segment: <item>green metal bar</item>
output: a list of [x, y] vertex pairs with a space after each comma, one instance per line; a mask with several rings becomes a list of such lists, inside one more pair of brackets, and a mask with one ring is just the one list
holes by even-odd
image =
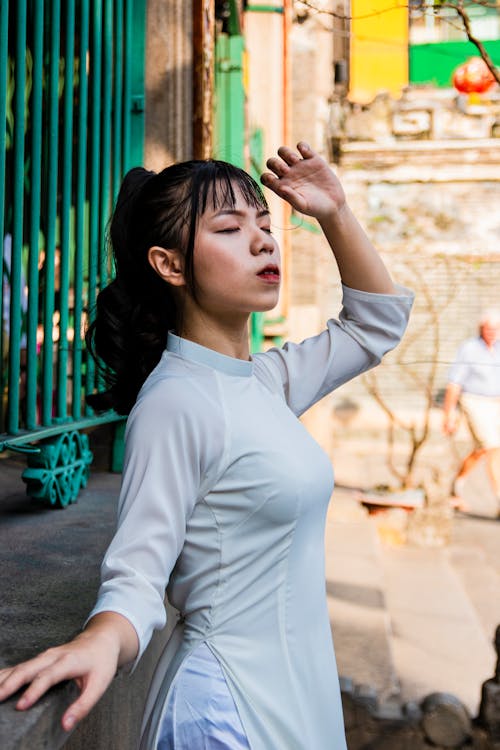
[[121, 473], [123, 470], [125, 447], [125, 437], [126, 421], [118, 422], [117, 423], [114, 430], [111, 465], [111, 471], [115, 473]]
[[220, 34], [217, 40], [216, 49], [215, 83], [216, 91], [216, 126], [217, 140], [219, 147], [216, 151], [218, 156], [243, 168], [245, 161], [245, 96], [243, 82], [243, 58], [244, 42], [243, 37]]
[[104, 0], [103, 33], [102, 45], [103, 53], [102, 70], [103, 74], [102, 87], [102, 115], [101, 168], [100, 221], [99, 246], [99, 288], [104, 288], [108, 282], [108, 256], [106, 244], [106, 231], [110, 209], [111, 156], [112, 98], [112, 72], [113, 20], [113, 0]]
[[230, 0], [230, 15], [228, 21], [228, 26], [227, 26], [229, 35], [241, 35], [240, 17], [239, 4], [236, 0]]
[[245, 42], [242, 36], [229, 36], [229, 42], [230, 58], [233, 63], [228, 75], [228, 81], [230, 88], [231, 114], [231, 143], [234, 150], [238, 157], [238, 164], [243, 167], [244, 163], [245, 141], [245, 92], [243, 82], [243, 58]]
[[23, 237], [24, 168], [25, 110], [26, 62], [26, 28], [27, 22], [26, 3], [22, 0], [17, 5], [16, 21], [14, 117], [13, 168], [15, 177], [13, 189], [13, 211], [10, 280], [9, 362], [8, 384], [9, 392], [7, 427], [8, 431], [13, 434], [17, 433], [19, 426], [21, 344], [21, 268]]
[[38, 365], [37, 342], [37, 332], [39, 316], [39, 271], [38, 267], [39, 257], [41, 188], [42, 140], [43, 59], [44, 0], [40, 0], [33, 7], [33, 55], [31, 109], [31, 185], [29, 223], [30, 230], [29, 237], [28, 286], [29, 293], [28, 302], [26, 381], [26, 427], [31, 430], [37, 425], [37, 373]]
[[133, 13], [132, 20], [129, 54], [133, 59], [134, 63], [131, 72], [131, 99], [128, 103], [126, 115], [130, 115], [130, 135], [129, 152], [130, 166], [142, 165], [143, 159], [144, 137], [144, 114], [145, 106], [144, 102], [145, 46], [146, 3], [142, 0], [132, 0]]
[[285, 9], [281, 6], [266, 5], [251, 4], [246, 6], [245, 12], [251, 12], [272, 13], [283, 14]]
[[50, 29], [50, 55], [48, 77], [49, 111], [47, 141], [48, 153], [46, 241], [44, 271], [45, 279], [44, 316], [42, 398], [42, 422], [48, 426], [52, 421], [53, 409], [53, 346], [52, 336], [55, 286], [55, 259], [57, 204], [57, 189], [59, 125], [59, 65], [60, 43], [60, 0], [51, 0]]
[[112, 184], [112, 202], [114, 203], [117, 197], [120, 185], [122, 174], [122, 118], [123, 96], [123, 70], [124, 54], [123, 55], [124, 33], [123, 4], [122, 0], [115, 1], [114, 26], [114, 82], [113, 111], [113, 155], [112, 159], [113, 167], [112, 171], [113, 175]]
[[69, 352], [68, 347], [69, 307], [70, 263], [71, 215], [73, 127], [73, 101], [75, 34], [75, 0], [66, 0], [66, 34], [64, 80], [63, 111], [62, 121], [63, 133], [62, 156], [63, 165], [62, 174], [61, 196], [60, 283], [59, 287], [60, 313], [58, 351], [57, 406], [57, 412], [58, 418], [65, 418], [67, 414], [67, 392]]
[[226, 110], [230, 106], [227, 95], [227, 90], [225, 73], [223, 69], [223, 64], [229, 58], [228, 45], [228, 34], [221, 34], [216, 37], [215, 48], [215, 70], [214, 74], [215, 90], [215, 96], [214, 129], [215, 133], [214, 156], [221, 159], [229, 160], [226, 151], [229, 147], [229, 135], [227, 132], [227, 118], [225, 114]]
[[[6, 119], [7, 88], [8, 52], [8, 27], [9, 5], [8, 0], [1, 0], [0, 5], [0, 121], [1, 125], [0, 130], [0, 269], [3, 269], [4, 257], [4, 229], [5, 221], [4, 217], [5, 205], [5, 177], [6, 129], [5, 125]], [[0, 318], [2, 322], [0, 326], [0, 363], [4, 362], [4, 324], [3, 320], [4, 310], [4, 288], [3, 281], [0, 285]], [[0, 412], [0, 428], [3, 428], [4, 419], [3, 394], [5, 389], [3, 364], [0, 368]]]
[[19, 450], [20, 446], [36, 441], [45, 439], [71, 430], [79, 431], [90, 427], [106, 423], [124, 420], [123, 416], [110, 411], [97, 417], [84, 418], [79, 420], [68, 420], [64, 423], [41, 428], [33, 431], [25, 432], [19, 434], [14, 437], [9, 437], [4, 440], [0, 440], [0, 452], [7, 450]]
[[123, 77], [123, 120], [122, 131], [123, 135], [122, 144], [122, 153], [123, 169], [125, 173], [130, 167], [130, 150], [131, 128], [130, 118], [131, 96], [131, 72], [133, 59], [130, 53], [132, 41], [133, 5], [133, 0], [125, 0], [125, 18], [124, 39], [125, 49]]
[[250, 347], [251, 353], [261, 352], [262, 348], [262, 344], [264, 339], [264, 332], [263, 328], [264, 322], [264, 313], [260, 312], [253, 312], [250, 321]]
[[[100, 149], [102, 51], [102, 0], [94, 0], [91, 48], [90, 113], [90, 163], [89, 186], [89, 207], [90, 211], [89, 226], [88, 297], [87, 301], [89, 323], [93, 320], [95, 313], [94, 309], [97, 289], [100, 203], [100, 180], [101, 176]], [[95, 385], [96, 368], [92, 357], [86, 356], [86, 393], [93, 392]], [[86, 413], [91, 414], [92, 410], [86, 406]]]
[[89, 0], [80, 0], [80, 40], [79, 63], [78, 113], [77, 134], [77, 155], [75, 205], [75, 245], [74, 268], [74, 323], [72, 401], [72, 414], [75, 419], [79, 419], [81, 415], [82, 395], [82, 343], [81, 332], [83, 309], [83, 265], [85, 236], [86, 202], [87, 144], [88, 88], [87, 58], [89, 42]]

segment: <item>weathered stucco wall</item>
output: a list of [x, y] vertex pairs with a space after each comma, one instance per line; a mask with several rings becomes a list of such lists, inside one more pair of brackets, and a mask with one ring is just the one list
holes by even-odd
[[[417, 294], [416, 302], [405, 344], [405, 361], [413, 362], [412, 371], [424, 376], [433, 362], [438, 361], [436, 388], [444, 387], [448, 367], [460, 341], [476, 333], [478, 316], [485, 307], [498, 306], [498, 273], [500, 269], [500, 216], [498, 212], [500, 197], [500, 144], [496, 139], [487, 141], [411, 142], [392, 144], [384, 148], [375, 144], [351, 144], [345, 147], [340, 170], [351, 205], [373, 241], [384, 256], [396, 279], [414, 289]], [[394, 375], [390, 378], [388, 367], [384, 389], [410, 397], [419, 389], [391, 365]], [[393, 363], [401, 354], [400, 350], [387, 361]]]

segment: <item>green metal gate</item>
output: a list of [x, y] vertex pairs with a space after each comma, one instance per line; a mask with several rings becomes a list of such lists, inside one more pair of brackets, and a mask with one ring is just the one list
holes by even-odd
[[85, 483], [91, 456], [85, 435], [79, 430], [117, 417], [112, 413], [97, 418], [85, 403], [85, 395], [95, 390], [99, 380], [94, 364], [83, 348], [83, 333], [93, 313], [96, 295], [112, 274], [106, 250], [106, 225], [124, 171], [141, 162], [144, 137], [144, 45], [146, 0], [0, 0], [0, 120], [7, 126], [0, 128], [0, 265], [2, 269], [0, 352], [0, 449], [24, 450], [31, 455], [31, 465], [24, 474], [29, 493], [62, 505], [75, 499], [79, 487]]

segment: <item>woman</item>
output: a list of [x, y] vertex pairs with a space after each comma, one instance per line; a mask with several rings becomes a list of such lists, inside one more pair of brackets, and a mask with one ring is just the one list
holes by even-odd
[[344, 285], [343, 310], [318, 337], [249, 357], [248, 318], [251, 312], [271, 310], [279, 300], [280, 258], [265, 200], [258, 186], [243, 171], [222, 162], [185, 162], [156, 174], [134, 169], [124, 180], [112, 221], [111, 238], [116, 261], [116, 280], [99, 295], [97, 319], [89, 337], [114, 374], [112, 386], [106, 397], [121, 413], [129, 413], [118, 528], [104, 559], [99, 599], [82, 633], [73, 641], [0, 673], [0, 700], [28, 684], [17, 705], [20, 710], [30, 707], [51, 685], [66, 678], [75, 678], [82, 692], [61, 718], [65, 730], [74, 727], [100, 698], [120, 666], [137, 663], [153, 632], [165, 625], [164, 592], [181, 615], [156, 672], [145, 713], [141, 749], [338, 750], [346, 749], [338, 680], [326, 606], [323, 550], [324, 518], [334, 482], [330, 462], [296, 417], [342, 383], [372, 366], [401, 339], [411, 306], [412, 294], [393, 285], [387, 269], [348, 208], [341, 185], [322, 158], [302, 141], [295, 150], [282, 146], [261, 181], [300, 212], [317, 218], [333, 251]]

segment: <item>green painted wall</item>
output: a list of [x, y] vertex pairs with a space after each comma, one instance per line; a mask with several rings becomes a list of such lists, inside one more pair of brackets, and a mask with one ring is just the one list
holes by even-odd
[[[452, 74], [457, 67], [471, 57], [478, 56], [477, 48], [470, 41], [450, 41], [446, 42], [411, 45], [409, 51], [410, 84], [432, 84], [442, 88], [452, 86]], [[500, 65], [500, 40], [483, 42], [485, 47], [496, 65]]]
[[245, 95], [243, 79], [243, 63], [244, 41], [242, 36], [236, 35], [220, 34], [216, 41], [215, 56], [215, 72], [214, 153], [215, 157], [231, 162], [244, 168], [245, 136]]

